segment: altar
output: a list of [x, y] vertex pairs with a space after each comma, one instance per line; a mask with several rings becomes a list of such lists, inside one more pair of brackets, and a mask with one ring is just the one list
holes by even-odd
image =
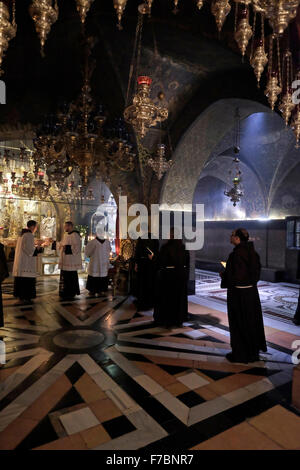
[[26, 225], [29, 220], [36, 220], [38, 223], [38, 229], [35, 237], [43, 242], [48, 241], [50, 246], [45, 247], [44, 253], [37, 257], [37, 270], [40, 275], [47, 275], [58, 274], [58, 256], [56, 249], [52, 249], [53, 243], [57, 240], [59, 221], [59, 216], [56, 210], [54, 203], [49, 202], [24, 199], [13, 197], [0, 197], [0, 241], [4, 246], [5, 255], [8, 262], [9, 269], [11, 272], [17, 239], [22, 230]]

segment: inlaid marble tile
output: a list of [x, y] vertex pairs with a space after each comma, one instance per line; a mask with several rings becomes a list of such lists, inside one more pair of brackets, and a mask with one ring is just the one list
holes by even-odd
[[190, 450], [282, 450], [282, 448], [271, 439], [251, 426], [247, 423], [242, 423], [213, 437], [191, 448]]
[[112, 419], [118, 417], [122, 415], [122, 413], [120, 410], [110, 398], [105, 398], [98, 401], [91, 403], [89, 406], [99, 421], [101, 423]]
[[193, 390], [207, 384], [209, 384], [209, 381], [204, 379], [204, 378], [193, 372], [179, 377], [178, 376], [177, 380], [184, 384], [187, 387], [192, 390]]
[[262, 433], [267, 436], [285, 449], [291, 450], [296, 449], [300, 449], [299, 437], [300, 433], [300, 417], [287, 410], [280, 405], [276, 405], [265, 412], [254, 418], [250, 419], [249, 424]]
[[167, 391], [165, 391], [155, 395], [155, 399], [159, 401], [162, 404], [175, 416], [179, 419], [185, 424], [187, 424], [190, 410], [190, 408], [189, 408], [170, 393]]
[[94, 414], [88, 407], [69, 413], [60, 416], [60, 420], [68, 434], [69, 435], [73, 434], [98, 425], [100, 424], [98, 420]]

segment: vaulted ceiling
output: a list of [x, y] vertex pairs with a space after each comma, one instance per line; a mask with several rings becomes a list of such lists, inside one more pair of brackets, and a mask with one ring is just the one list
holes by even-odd
[[[247, 62], [243, 64], [232, 37], [232, 25], [228, 19], [219, 42], [214, 21], [206, 4], [201, 12], [197, 11], [195, 2], [182, 1], [179, 15], [172, 15], [172, 1], [154, 2], [152, 20], [145, 20], [140, 72], [149, 74], [153, 79], [153, 96], [164, 90], [170, 113], [168, 124], [174, 144], [199, 113], [215, 100], [228, 97], [246, 98], [266, 102], [263, 93], [257, 89], [254, 75]], [[59, 0], [59, 18], [52, 28], [45, 46], [45, 58], [41, 58], [38, 38], [34, 29], [34, 24], [28, 13], [31, 0], [17, 0], [17, 35], [10, 43], [3, 65], [4, 73], [3, 78], [7, 88], [7, 105], [0, 108], [0, 123], [25, 123], [38, 124], [46, 113], [55, 112], [60, 102], [74, 100], [81, 87], [82, 29], [74, 0]], [[108, 113], [114, 117], [122, 115], [124, 106], [137, 17], [137, 10], [140, 0], [129, 0], [123, 20], [124, 30], [118, 31], [116, 27], [116, 18], [112, 0], [94, 0], [86, 22], [86, 34], [96, 37], [98, 41], [92, 52], [97, 62], [92, 78], [92, 91], [96, 102], [103, 103]], [[154, 37], [159, 51], [154, 53]]]

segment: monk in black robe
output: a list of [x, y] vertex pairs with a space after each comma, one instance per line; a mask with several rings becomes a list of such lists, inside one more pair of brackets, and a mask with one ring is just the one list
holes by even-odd
[[135, 270], [137, 274], [136, 286], [137, 304], [137, 311], [145, 311], [153, 308], [154, 304], [154, 287], [156, 272], [156, 265], [159, 248], [159, 241], [156, 239], [151, 239], [151, 233], [148, 233], [148, 238], [144, 239], [140, 237], [137, 242], [135, 253]]
[[264, 329], [261, 305], [257, 286], [260, 276], [260, 272], [261, 266], [259, 256], [254, 248], [253, 242], [249, 242], [249, 233], [244, 229], [238, 229], [232, 232], [230, 241], [235, 247], [230, 255], [226, 264], [225, 272], [221, 273], [222, 281], [220, 286], [227, 289], [227, 299], [228, 315], [232, 352], [226, 355], [227, 359], [232, 362], [240, 362], [245, 363], [259, 361], [259, 351], [267, 351]]
[[158, 272], [156, 282], [156, 294], [154, 312], [154, 320], [155, 324], [166, 327], [177, 326], [181, 326], [183, 322], [187, 320], [188, 316], [188, 310], [187, 287], [189, 271], [189, 253], [185, 248], [184, 243], [179, 239], [174, 239], [174, 231], [171, 231], [171, 238], [167, 243], [163, 245], [159, 253], [158, 260]]
[[[300, 290], [299, 293], [297, 308], [294, 316], [293, 321], [295, 325], [300, 325]], [[297, 273], [296, 275], [297, 279], [300, 279], [300, 251], [298, 254], [298, 258]]]
[[0, 243], [0, 327], [3, 327], [4, 325], [3, 307], [2, 302], [2, 289], [1, 287], [3, 280], [9, 276], [8, 269], [6, 261], [3, 244]]

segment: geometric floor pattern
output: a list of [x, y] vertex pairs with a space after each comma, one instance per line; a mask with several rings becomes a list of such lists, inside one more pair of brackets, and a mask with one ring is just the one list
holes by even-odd
[[[4, 301], [5, 315], [5, 327], [0, 330], [0, 340], [4, 341], [7, 361], [0, 370], [0, 449], [125, 450], [170, 451], [176, 449], [300, 449], [300, 413], [291, 405], [291, 386], [293, 366], [291, 359], [293, 341], [300, 338], [300, 329], [282, 322], [282, 329], [265, 326], [269, 349], [256, 364], [231, 364], [224, 357], [230, 348], [227, 317], [216, 301], [213, 306], [201, 305], [201, 299], [189, 303], [189, 319], [181, 328], [165, 329], [152, 326], [152, 312], [137, 313], [132, 297], [120, 297], [88, 298], [85, 289], [75, 302], [61, 302], [51, 282], [51, 289], [41, 288], [45, 293], [37, 298], [32, 306], [15, 305], [15, 301], [7, 294]], [[56, 341], [63, 334], [65, 342]]]
[[[295, 285], [284, 283], [274, 283], [263, 281], [259, 281], [258, 286], [262, 308], [264, 315], [269, 318], [276, 319], [289, 323], [291, 318], [293, 318], [297, 305], [299, 293], [299, 285]], [[226, 305], [227, 290], [220, 288], [220, 278], [219, 274], [197, 269], [196, 272], [196, 295], [201, 299], [210, 299], [222, 305]]]

